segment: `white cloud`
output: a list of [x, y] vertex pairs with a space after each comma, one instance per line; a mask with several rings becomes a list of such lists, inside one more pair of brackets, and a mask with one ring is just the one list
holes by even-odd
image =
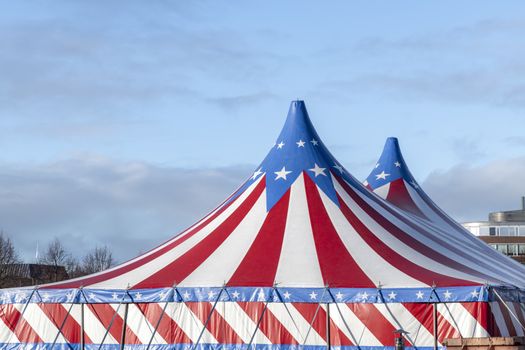
[[523, 180], [525, 172], [525, 157], [498, 160], [478, 166], [470, 166], [466, 164], [457, 165], [446, 171], [432, 172], [421, 185], [431, 198], [448, 213], [459, 221], [486, 220], [489, 212], [494, 211], [519, 209], [521, 205], [520, 197], [525, 195], [525, 184]]
[[29, 258], [33, 256], [37, 240], [41, 248], [56, 236], [62, 240], [68, 249], [81, 255], [86, 249], [105, 244], [110, 246], [119, 260], [130, 258], [157, 245], [199, 219], [229, 195], [250, 173], [253, 167], [243, 166], [209, 169], [190, 169], [167, 167], [141, 162], [122, 162], [100, 157], [75, 158], [37, 166], [17, 166], [3, 163], [0, 173], [0, 226], [9, 234], [24, 257]]

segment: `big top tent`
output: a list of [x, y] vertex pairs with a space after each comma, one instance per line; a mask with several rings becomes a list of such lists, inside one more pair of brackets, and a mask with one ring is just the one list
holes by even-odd
[[333, 157], [314, 129], [303, 101], [293, 101], [283, 129], [266, 157], [244, 184], [214, 210], [192, 226], [149, 252], [109, 270], [77, 279], [49, 285], [1, 291], [0, 344], [6, 349], [196, 349], [295, 348], [316, 349], [323, 347], [382, 349], [394, 346], [394, 330], [406, 330], [406, 346], [422, 349], [436, 347], [447, 337], [479, 337], [513, 332], [522, 334], [525, 270], [458, 229], [452, 230], [382, 198], [362, 185]]

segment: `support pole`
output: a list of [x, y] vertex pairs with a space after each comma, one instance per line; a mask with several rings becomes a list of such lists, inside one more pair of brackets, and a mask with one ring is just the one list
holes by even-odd
[[438, 318], [437, 303], [434, 303], [432, 304], [433, 308], [433, 329], [434, 343], [433, 348], [434, 346], [434, 350], [437, 350], [438, 348]]
[[[169, 302], [169, 298], [167, 298], [167, 300], [164, 305], [162, 309], [162, 311], [160, 315], [153, 331], [150, 339], [147, 345], [146, 350], [149, 350], [152, 343], [157, 332], [158, 328], [160, 325], [164, 315]], [[172, 290], [174, 295], [174, 291], [175, 285]]]
[[85, 350], [85, 334], [84, 315], [84, 303], [81, 303], [81, 324], [80, 343], [81, 341], [80, 348], [81, 350]]
[[126, 338], [127, 319], [128, 313], [129, 303], [125, 303], [124, 307], [124, 313], [122, 330], [121, 339], [120, 350], [124, 350]]
[[[67, 320], [70, 315], [72, 309], [74, 305], [73, 301], [67, 311], [67, 313], [59, 328], [57, 333], [50, 348], [53, 349], [60, 335], [64, 336], [64, 340], [65, 338], [63, 332], [62, 332]], [[66, 343], [70, 349], [73, 349], [70, 343]]]
[[196, 342], [193, 347], [192, 350], [196, 349], [209, 323], [213, 313], [216, 307], [225, 288], [224, 285], [223, 287], [218, 294], [217, 298], [214, 303], [207, 318], [199, 335]]
[[330, 303], [326, 303], [326, 330], [327, 346], [327, 350], [330, 350], [331, 348], [331, 331], [330, 312]]

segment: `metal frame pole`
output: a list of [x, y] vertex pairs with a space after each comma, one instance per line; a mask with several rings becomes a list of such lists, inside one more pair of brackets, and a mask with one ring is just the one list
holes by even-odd
[[124, 350], [126, 338], [126, 334], [127, 322], [128, 313], [129, 303], [125, 303], [124, 306], [124, 313], [122, 330], [121, 339], [120, 350]]
[[433, 343], [434, 350], [437, 350], [438, 348], [438, 318], [437, 303], [434, 303], [432, 304], [433, 308], [433, 327], [434, 345]]
[[326, 331], [327, 345], [327, 349], [330, 350], [331, 348], [331, 329], [330, 308], [330, 304], [328, 301], [326, 304]]
[[[146, 348], [146, 350], [150, 350], [149, 349], [153, 341], [164, 315], [169, 302], [169, 297], [167, 301], [166, 301], [158, 320], [153, 331], [150, 339]], [[172, 289], [172, 293], [174, 294], [174, 289]]]
[[200, 333], [198, 338], [192, 349], [195, 350], [199, 343], [205, 331], [213, 313], [219, 301], [223, 291], [224, 291], [225, 288], [224, 285], [218, 294], [217, 298], [214, 303]]
[[79, 304], [81, 305], [81, 334], [80, 343], [81, 341], [80, 348], [81, 350], [85, 350], [85, 334], [84, 315], [84, 303]]

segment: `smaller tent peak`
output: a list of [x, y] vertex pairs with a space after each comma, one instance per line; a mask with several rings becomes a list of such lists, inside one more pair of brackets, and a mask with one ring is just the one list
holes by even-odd
[[365, 182], [366, 185], [373, 190], [381, 187], [399, 179], [404, 179], [407, 183], [414, 184], [414, 187], [418, 187], [406, 164], [399, 146], [399, 141], [397, 137], [388, 137], [386, 141], [381, 155]]

